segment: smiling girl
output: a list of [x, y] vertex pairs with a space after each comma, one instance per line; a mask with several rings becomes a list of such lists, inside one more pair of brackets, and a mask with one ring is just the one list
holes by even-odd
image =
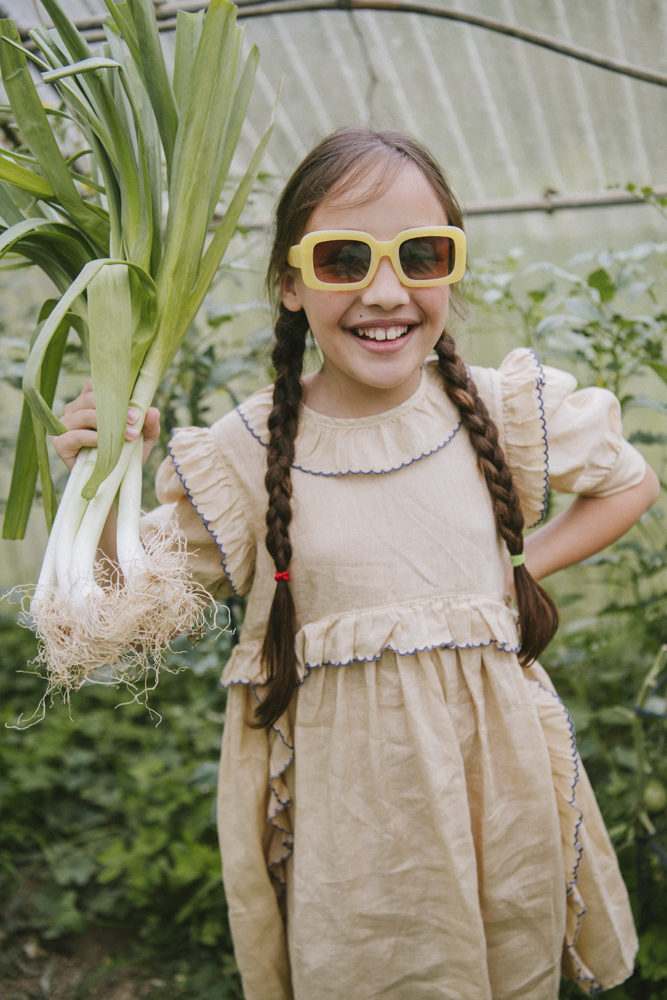
[[[274, 354], [275, 382], [208, 429], [177, 430], [156, 483], [162, 506], [145, 518], [145, 532], [175, 522], [188, 537], [192, 573], [217, 596], [250, 594], [242, 636], [222, 676], [228, 695], [219, 787], [219, 830], [230, 919], [246, 1000], [556, 1000], [562, 967], [590, 996], [623, 981], [632, 971], [636, 940], [625, 887], [576, 747], [570, 718], [537, 659], [557, 628], [557, 609], [536, 580], [591, 555], [622, 535], [657, 497], [657, 479], [622, 435], [618, 403], [606, 389], [576, 390], [573, 376], [541, 365], [531, 349], [515, 349], [497, 370], [465, 367], [445, 329], [451, 289], [466, 267], [461, 212], [438, 166], [417, 142], [400, 134], [347, 127], [326, 138], [300, 165], [280, 198], [268, 282], [278, 304]], [[66, 408], [67, 433], [56, 444], [66, 461], [95, 440], [94, 400], [88, 390]], [[522, 532], [542, 519], [549, 486], [580, 495], [564, 512], [524, 540]], [[308, 330], [323, 352], [320, 371], [301, 377]], [[157, 411], [150, 411], [144, 430], [146, 454], [157, 436]]]

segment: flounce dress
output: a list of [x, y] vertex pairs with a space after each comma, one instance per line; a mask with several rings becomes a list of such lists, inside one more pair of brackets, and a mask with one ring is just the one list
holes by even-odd
[[[270, 389], [258, 393], [210, 428], [177, 430], [157, 479], [161, 507], [145, 518], [145, 531], [176, 521], [187, 536], [193, 574], [217, 596], [250, 594], [242, 635], [222, 676], [228, 695], [219, 784], [219, 830], [230, 922], [247, 1000], [556, 1000], [562, 971], [592, 996], [630, 976], [637, 944], [628, 898], [610, 842], [577, 751], [571, 719], [542, 667], [520, 668], [516, 615], [504, 592], [505, 547], [497, 533], [490, 499], [458, 412], [445, 393], [435, 364], [427, 361], [417, 393], [393, 410], [363, 419], [336, 419], [302, 408], [293, 471], [291, 586], [296, 604], [299, 686], [290, 708], [269, 732], [248, 727], [265, 681], [260, 654], [274, 583], [274, 566], [265, 548], [267, 419], [273, 403]], [[470, 370], [499, 432], [529, 527], [544, 514], [549, 482], [556, 490], [604, 497], [642, 482], [645, 461], [622, 437], [619, 405], [612, 394], [596, 387], [577, 391], [573, 376], [541, 365], [532, 350], [518, 348], [497, 369]]]

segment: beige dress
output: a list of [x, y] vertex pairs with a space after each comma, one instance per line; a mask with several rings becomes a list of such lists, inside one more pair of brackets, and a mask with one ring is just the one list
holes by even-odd
[[[272, 404], [269, 389], [252, 397], [210, 429], [177, 430], [157, 481], [162, 506], [146, 518], [146, 527], [176, 519], [190, 541], [192, 572], [214, 593], [250, 594], [242, 637], [225, 669], [222, 682], [229, 690], [219, 784], [219, 828], [230, 922], [247, 1000], [556, 1000], [561, 970], [592, 996], [625, 980], [632, 971], [636, 939], [625, 886], [577, 750], [571, 719], [542, 668], [520, 669], [516, 616], [504, 593], [504, 546], [497, 534], [490, 500], [465, 431], [432, 363], [426, 362], [418, 392], [394, 410], [363, 419], [333, 419], [303, 408], [293, 470], [292, 585], [298, 616], [297, 653], [300, 685], [288, 711], [269, 732], [245, 725], [262, 693], [261, 646], [274, 585], [274, 568], [265, 548], [267, 418]], [[641, 482], [645, 460], [623, 439], [618, 402], [606, 389], [576, 389], [572, 375], [541, 366], [532, 351], [518, 348], [497, 370], [474, 368], [471, 373], [497, 424], [529, 526], [542, 517], [548, 488], [603, 497]]]

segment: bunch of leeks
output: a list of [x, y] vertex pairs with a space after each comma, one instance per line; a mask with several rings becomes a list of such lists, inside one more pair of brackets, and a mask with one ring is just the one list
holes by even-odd
[[[139, 538], [142, 440], [124, 441], [128, 405], [140, 414], [140, 427], [159, 383], [187, 333], [217, 271], [257, 175], [271, 127], [266, 131], [216, 230], [211, 228], [247, 111], [258, 60], [256, 47], [242, 60], [243, 31], [235, 23], [237, 7], [227, 0], [212, 0], [206, 15], [178, 12], [173, 78], [164, 60], [151, 0], [106, 1], [110, 16], [104, 27], [107, 42], [94, 54], [56, 0], [42, 0], [55, 28], [36, 27], [30, 34], [40, 55], [25, 50], [12, 20], [0, 20], [0, 69], [12, 116], [26, 146], [20, 153], [0, 148], [0, 256], [11, 254], [41, 267], [61, 294], [43, 304], [23, 380], [24, 403], [3, 536], [23, 538], [39, 474], [50, 537], [39, 580], [30, 604], [31, 620], [40, 638], [39, 663], [46, 669], [50, 690], [68, 694], [87, 679], [134, 684], [160, 663], [161, 651], [174, 635], [200, 627], [204, 599], [187, 574], [182, 539], [155, 536], [145, 549]], [[90, 366], [98, 418], [98, 448], [81, 450], [59, 505], [49, 473], [46, 437], [67, 430], [51, 409], [69, 329], [78, 334]], [[120, 572], [102, 577], [95, 561], [100, 536], [113, 504], [117, 506], [117, 549]], [[87, 149], [66, 159], [52, 124], [60, 117], [75, 123]], [[60, 110], [44, 107], [26, 60], [30, 59], [61, 98]], [[90, 177], [75, 173], [71, 164], [84, 153], [91, 159]]]

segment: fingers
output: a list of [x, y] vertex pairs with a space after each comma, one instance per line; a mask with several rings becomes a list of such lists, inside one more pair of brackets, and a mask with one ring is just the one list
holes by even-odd
[[72, 469], [79, 451], [84, 447], [97, 447], [97, 435], [96, 431], [88, 429], [74, 429], [53, 438], [54, 447], [57, 453], [66, 465], [68, 469]]
[[160, 414], [158, 409], [154, 407], [150, 407], [147, 411], [143, 429], [143, 463], [145, 463], [160, 435]]
[[77, 398], [68, 403], [64, 406], [62, 420], [67, 425], [70, 418], [81, 410], [95, 410], [95, 404], [94, 395], [91, 389], [86, 388]]
[[[92, 382], [89, 380], [78, 397], [65, 405], [61, 420], [68, 430], [53, 439], [56, 452], [71, 470], [81, 447], [96, 447], [98, 443], [97, 436], [97, 418], [94, 395], [92, 389]], [[159, 411], [152, 406], [147, 412], [143, 428], [143, 461], [145, 462], [159, 437], [160, 430]], [[142, 432], [139, 422], [140, 416], [138, 410], [129, 407], [125, 435], [125, 441], [135, 441]]]

